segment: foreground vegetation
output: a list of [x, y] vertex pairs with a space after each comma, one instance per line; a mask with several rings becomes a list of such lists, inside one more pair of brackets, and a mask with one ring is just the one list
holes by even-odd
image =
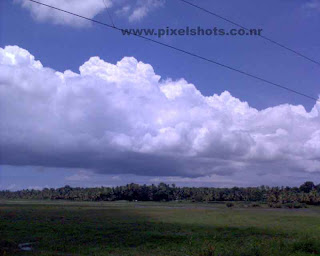
[[[272, 209], [263, 204], [258, 207], [249, 207], [251, 203], [235, 202], [233, 207], [228, 208], [224, 202], [215, 203], [139, 202], [81, 202], [59, 201], [14, 201], [0, 201], [0, 255], [120, 255], [133, 255], [140, 256], [144, 255], [201, 256], [257, 256], [284, 255], [292, 256], [320, 255], [320, 207], [312, 206], [306, 209]], [[28, 252], [19, 251], [20, 243], [31, 243], [32, 251]]]

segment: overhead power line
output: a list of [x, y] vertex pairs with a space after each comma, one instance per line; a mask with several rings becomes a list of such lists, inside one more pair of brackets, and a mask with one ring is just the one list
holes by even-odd
[[112, 17], [108, 9], [109, 9], [109, 8], [106, 3], [105, 0], [102, 0], [104, 4], [108, 15], [111, 22], [114, 28], [115, 26], [115, 25], [113, 21]]
[[[303, 93], [282, 85], [273, 82], [268, 80], [246, 72], [232, 67], [222, 63], [213, 60], [208, 58], [176, 47], [144, 36], [132, 33], [126, 30], [126, 34], [130, 34], [137, 37], [141, 38], [154, 43], [174, 50], [188, 55], [205, 61], [225, 68], [242, 74], [252, 78], [254, 78], [258, 80], [274, 86], [288, 91], [304, 97], [314, 101], [319, 101], [320, 103], [320, 100], [316, 98]], [[69, 11], [65, 10], [46, 4], [33, 0], [28, 0], [30, 1], [37, 4], [44, 6], [75, 16], [95, 23], [110, 28], [123, 32], [124, 30], [115, 26], [104, 23], [78, 14], [73, 13]]]
[[[200, 10], [218, 18], [227, 22], [243, 29], [247, 31], [249, 31], [251, 30], [247, 28], [238, 23], [235, 22], [220, 15], [193, 3], [190, 2], [186, 0], [177, 0]], [[309, 57], [301, 53], [282, 44], [277, 42], [274, 40], [265, 36], [261, 35], [258, 35], [262, 38], [269, 42], [278, 46], [299, 56], [320, 66], [320, 62]]]

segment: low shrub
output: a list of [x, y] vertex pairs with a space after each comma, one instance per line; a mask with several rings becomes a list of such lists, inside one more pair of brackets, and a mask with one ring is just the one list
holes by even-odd
[[230, 202], [228, 202], [227, 204], [226, 202], [226, 206], [229, 208], [234, 207], [234, 203]]
[[278, 202], [279, 203], [272, 202], [274, 203], [270, 203], [267, 205], [271, 208], [281, 208], [292, 209], [307, 208], [307, 205], [306, 204], [297, 202], [285, 203], [282, 204]]
[[282, 208], [282, 207], [281, 203], [270, 203], [267, 205], [271, 208]]
[[297, 208], [295, 209], [300, 208], [307, 208], [307, 205], [303, 203], [300, 203], [296, 202], [293, 204], [293, 208]]
[[292, 202], [294, 203], [287, 203], [283, 205], [285, 209], [286, 208], [291, 209], [295, 209], [306, 208], [307, 207], [306, 204], [301, 203], [297, 202]]

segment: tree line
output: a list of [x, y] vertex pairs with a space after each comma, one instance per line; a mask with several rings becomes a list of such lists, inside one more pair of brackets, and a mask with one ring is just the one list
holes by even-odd
[[224, 188], [202, 187], [178, 187], [173, 184], [171, 185], [163, 183], [156, 185], [150, 185], [128, 184], [124, 186], [87, 188], [65, 186], [60, 188], [45, 188], [41, 190], [28, 189], [17, 191], [0, 191], [0, 199], [26, 199], [49, 200], [95, 201], [114, 201], [118, 200], [137, 201], [181, 201], [204, 202], [227, 201], [262, 202], [267, 203], [272, 207], [276, 207], [280, 204], [293, 204], [297, 203], [313, 205], [320, 205], [320, 184], [316, 186], [313, 182], [307, 181], [299, 187], [273, 187], [265, 186], [240, 188], [242, 187]]

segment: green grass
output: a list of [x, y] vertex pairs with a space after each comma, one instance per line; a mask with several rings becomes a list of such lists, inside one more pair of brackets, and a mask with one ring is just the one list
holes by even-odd
[[[241, 256], [316, 255], [320, 255], [320, 207], [294, 210], [284, 209], [270, 209], [265, 207], [253, 208], [245, 208], [238, 204], [231, 209], [222, 204], [168, 203], [139, 202], [133, 203], [124, 202], [100, 203], [86, 202], [2, 201], [0, 207], [0, 255], [125, 255], [163, 255], [234, 256]], [[33, 252], [19, 252], [18, 243], [33, 242]]]

